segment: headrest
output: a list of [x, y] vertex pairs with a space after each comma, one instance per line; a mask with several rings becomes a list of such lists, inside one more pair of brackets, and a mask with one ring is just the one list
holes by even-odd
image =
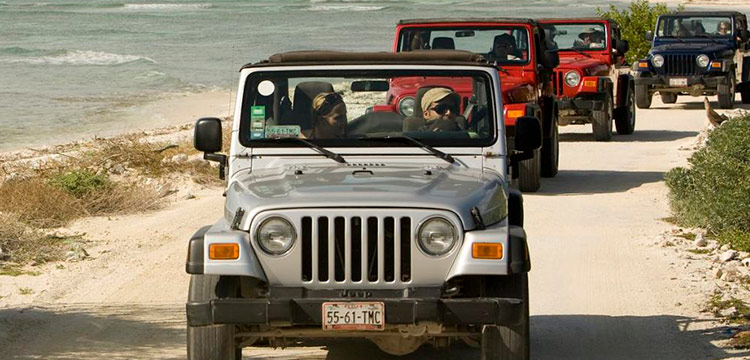
[[455, 44], [453, 39], [448, 37], [437, 37], [433, 39], [432, 45], [432, 49], [455, 49]]

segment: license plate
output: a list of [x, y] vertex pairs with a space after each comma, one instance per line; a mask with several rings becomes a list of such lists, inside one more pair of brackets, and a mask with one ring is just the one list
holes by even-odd
[[368, 330], [381, 331], [385, 329], [384, 316], [384, 303], [380, 302], [327, 302], [322, 304], [322, 318], [323, 330]]
[[670, 78], [669, 81], [669, 85], [675, 87], [687, 87], [688, 85], [687, 78]]

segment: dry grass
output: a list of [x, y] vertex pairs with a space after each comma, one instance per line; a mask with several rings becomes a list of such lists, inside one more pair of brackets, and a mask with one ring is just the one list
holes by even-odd
[[730, 346], [736, 349], [750, 349], [750, 331], [741, 331], [736, 334], [730, 341]]

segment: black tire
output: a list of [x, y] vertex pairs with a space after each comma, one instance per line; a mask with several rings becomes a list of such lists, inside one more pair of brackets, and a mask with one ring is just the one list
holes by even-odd
[[510, 296], [519, 296], [523, 301], [524, 306], [521, 324], [507, 327], [493, 326], [484, 326], [482, 330], [481, 339], [481, 360], [528, 360], [530, 357], [530, 336], [528, 282], [527, 273], [520, 274], [508, 275], [511, 289], [515, 292], [520, 292], [520, 294]]
[[672, 104], [676, 103], [678, 96], [676, 93], [660, 93], [661, 101], [665, 104]]
[[648, 91], [648, 87], [645, 85], [635, 85], [635, 94], [636, 104], [639, 109], [647, 109], [651, 106], [652, 100], [652, 95]]
[[[187, 356], [188, 360], [241, 360], [241, 349], [236, 347], [235, 340], [235, 326], [227, 325], [216, 325], [212, 326], [194, 327], [187, 326]], [[219, 281], [219, 276], [211, 275], [191, 275], [188, 299], [189, 302], [202, 302], [217, 298], [216, 293], [216, 287]]]
[[535, 192], [540, 188], [541, 166], [541, 150], [534, 150], [534, 158], [520, 161], [518, 167], [519, 167], [518, 188], [523, 192]]
[[734, 70], [730, 70], [728, 77], [728, 85], [719, 85], [717, 89], [718, 91], [718, 100], [720, 108], [725, 109], [731, 109], [734, 107], [734, 103], [736, 88], [736, 82]]
[[552, 117], [551, 132], [550, 137], [543, 139], [543, 143], [541, 151], [541, 177], [551, 178], [557, 175], [559, 168], [559, 132], [557, 122], [557, 114], [553, 114]]
[[620, 135], [629, 135], [633, 133], [635, 128], [636, 116], [635, 96], [633, 87], [632, 85], [628, 87], [628, 92], [626, 96], [626, 103], [615, 118], [615, 122], [617, 133]]
[[604, 109], [600, 111], [592, 111], [592, 125], [594, 137], [596, 141], [610, 141], [612, 134], [613, 102], [611, 89], [607, 94], [604, 98]]
[[750, 82], [746, 82], [741, 91], [741, 99], [743, 104], [750, 104]]

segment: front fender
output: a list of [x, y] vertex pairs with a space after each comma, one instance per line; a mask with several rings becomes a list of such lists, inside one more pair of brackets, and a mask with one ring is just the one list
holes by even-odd
[[[222, 218], [215, 225], [202, 227], [192, 236], [189, 242], [186, 271], [191, 274], [223, 275], [246, 276], [256, 278], [262, 281], [267, 281], [265, 274], [249, 242], [249, 234], [243, 231], [231, 230], [228, 223]], [[213, 260], [209, 258], [209, 246], [215, 243], [236, 243], [239, 247], [239, 258], [234, 260]]]
[[[464, 237], [464, 242], [453, 264], [446, 280], [465, 275], [505, 275], [530, 271], [530, 260], [525, 231], [520, 226], [508, 226], [507, 221], [503, 221], [500, 225], [489, 227], [483, 230], [476, 230], [467, 232]], [[496, 260], [474, 259], [472, 255], [473, 243], [481, 243], [501, 243], [503, 247], [503, 258]]]

